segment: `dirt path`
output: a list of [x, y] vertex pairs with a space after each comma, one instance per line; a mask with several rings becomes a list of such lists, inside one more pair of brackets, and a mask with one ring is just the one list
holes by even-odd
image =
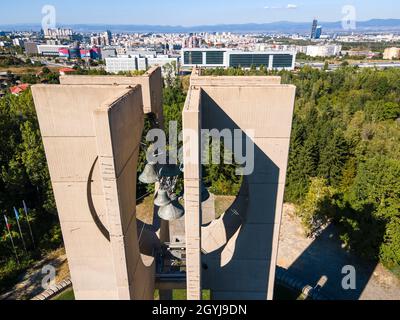
[[42, 284], [42, 280], [45, 275], [42, 274], [42, 269], [45, 265], [49, 265], [53, 266], [56, 270], [56, 274], [55, 283], [58, 283], [63, 280], [69, 277], [69, 271], [66, 254], [64, 249], [60, 249], [51, 253], [43, 260], [37, 263], [30, 269], [26, 273], [22, 275], [20, 281], [12, 289], [5, 293], [0, 295], [0, 300], [23, 300], [30, 299], [44, 291]]
[[[321, 290], [324, 295], [333, 299], [347, 299], [351, 300], [355, 299], [366, 300], [400, 300], [400, 280], [380, 264], [376, 265], [359, 259], [342, 248], [339, 237], [334, 227], [330, 226], [324, 230], [320, 237], [314, 240], [304, 237], [303, 230], [299, 220], [294, 215], [294, 208], [290, 205], [285, 205], [283, 218], [281, 227], [280, 242], [278, 253], [278, 265], [286, 269], [296, 277], [305, 281], [311, 286], [315, 286], [323, 276], [326, 280]], [[346, 276], [342, 274], [342, 268], [347, 265], [351, 265], [355, 267], [356, 273], [356, 290], [346, 290], [342, 289], [342, 279]]]

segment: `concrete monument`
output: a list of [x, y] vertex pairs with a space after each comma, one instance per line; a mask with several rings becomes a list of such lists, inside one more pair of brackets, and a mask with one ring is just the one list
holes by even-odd
[[[280, 85], [280, 77], [208, 77], [199, 75], [199, 71], [194, 71], [183, 115], [184, 141], [184, 177], [186, 220], [187, 291], [188, 299], [200, 299], [202, 289], [211, 289], [212, 299], [272, 299], [273, 293], [275, 270], [289, 147], [295, 94], [295, 87], [290, 85]], [[243, 177], [243, 184], [235, 202], [221, 217], [207, 225], [201, 225], [202, 205], [200, 201], [202, 177], [200, 161], [201, 138], [200, 133], [202, 129], [233, 130], [240, 129], [245, 132], [237, 145], [252, 143], [254, 148], [254, 172]], [[198, 133], [195, 137], [184, 132], [194, 130]], [[252, 130], [253, 136], [246, 136], [246, 130]]]

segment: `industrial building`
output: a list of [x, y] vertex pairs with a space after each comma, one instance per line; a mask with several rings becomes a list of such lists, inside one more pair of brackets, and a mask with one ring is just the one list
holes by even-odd
[[393, 47], [385, 49], [383, 56], [384, 59], [387, 60], [399, 59], [400, 57], [400, 48]]
[[265, 51], [249, 52], [226, 49], [212, 49], [195, 48], [191, 49], [182, 49], [181, 55], [182, 67], [190, 68], [198, 66], [198, 67], [215, 68], [219, 67], [223, 68], [234, 67], [249, 68], [254, 67], [258, 68], [262, 66], [270, 70], [275, 69], [280, 70], [284, 69], [289, 70], [293, 70], [295, 66], [296, 53], [292, 51]]
[[27, 55], [37, 55], [38, 53], [38, 48], [36, 43], [34, 42], [25, 42], [24, 44], [24, 48]]
[[37, 46], [38, 55], [39, 54], [45, 56], [60, 56], [60, 49], [64, 49], [67, 47], [64, 45], [53, 45], [41, 44]]
[[121, 57], [107, 58], [105, 59], [106, 63], [106, 71], [110, 73], [114, 73], [134, 71], [141, 70], [146, 70], [150, 67], [155, 66], [163, 66], [167, 64], [172, 64], [179, 65], [179, 59], [162, 55], [163, 56], [151, 57], [132, 56], [126, 57]]
[[342, 45], [311, 45], [306, 47], [306, 53], [308, 56], [315, 57], [323, 57], [336, 56], [340, 54], [342, 49]]

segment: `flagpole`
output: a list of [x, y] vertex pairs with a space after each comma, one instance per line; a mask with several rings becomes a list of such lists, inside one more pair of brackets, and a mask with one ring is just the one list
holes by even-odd
[[25, 213], [27, 220], [28, 225], [31, 237], [33, 246], [35, 249], [35, 243], [32, 230], [31, 227], [28, 214], [28, 209], [24, 200], [23, 201], [23, 205]]
[[5, 218], [6, 225], [10, 238], [12, 245], [18, 265], [20, 265], [19, 259], [17, 253], [14, 243], [10, 229], [10, 227], [6, 216], [4, 214], [4, 220]]
[[14, 210], [15, 214], [18, 227], [21, 237], [21, 238], [25, 252], [27, 253], [27, 249], [25, 243], [22, 232], [19, 221], [19, 214], [15, 207], [14, 206]]

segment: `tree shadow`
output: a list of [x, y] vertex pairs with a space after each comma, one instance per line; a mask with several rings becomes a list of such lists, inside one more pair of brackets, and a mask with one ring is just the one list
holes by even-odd
[[[341, 237], [343, 229], [338, 227], [334, 221], [324, 228], [310, 245], [300, 255], [290, 266], [286, 271], [293, 277], [301, 280], [317, 290], [320, 296], [335, 300], [356, 300], [360, 299], [374, 272], [378, 263], [376, 258], [379, 253], [379, 245], [374, 249], [370, 249], [367, 257], [359, 257], [357, 248], [350, 250], [345, 249]], [[355, 270], [355, 290], [345, 286], [350, 283], [350, 274], [346, 266], [352, 266]], [[354, 218], [356, 214], [348, 209], [342, 211], [337, 208], [336, 213], [339, 216], [350, 215]], [[358, 216], [363, 219], [373, 219], [367, 211]], [[381, 231], [377, 237], [383, 242], [383, 235], [384, 229], [379, 228]], [[371, 239], [365, 239], [364, 242], [368, 242]]]

